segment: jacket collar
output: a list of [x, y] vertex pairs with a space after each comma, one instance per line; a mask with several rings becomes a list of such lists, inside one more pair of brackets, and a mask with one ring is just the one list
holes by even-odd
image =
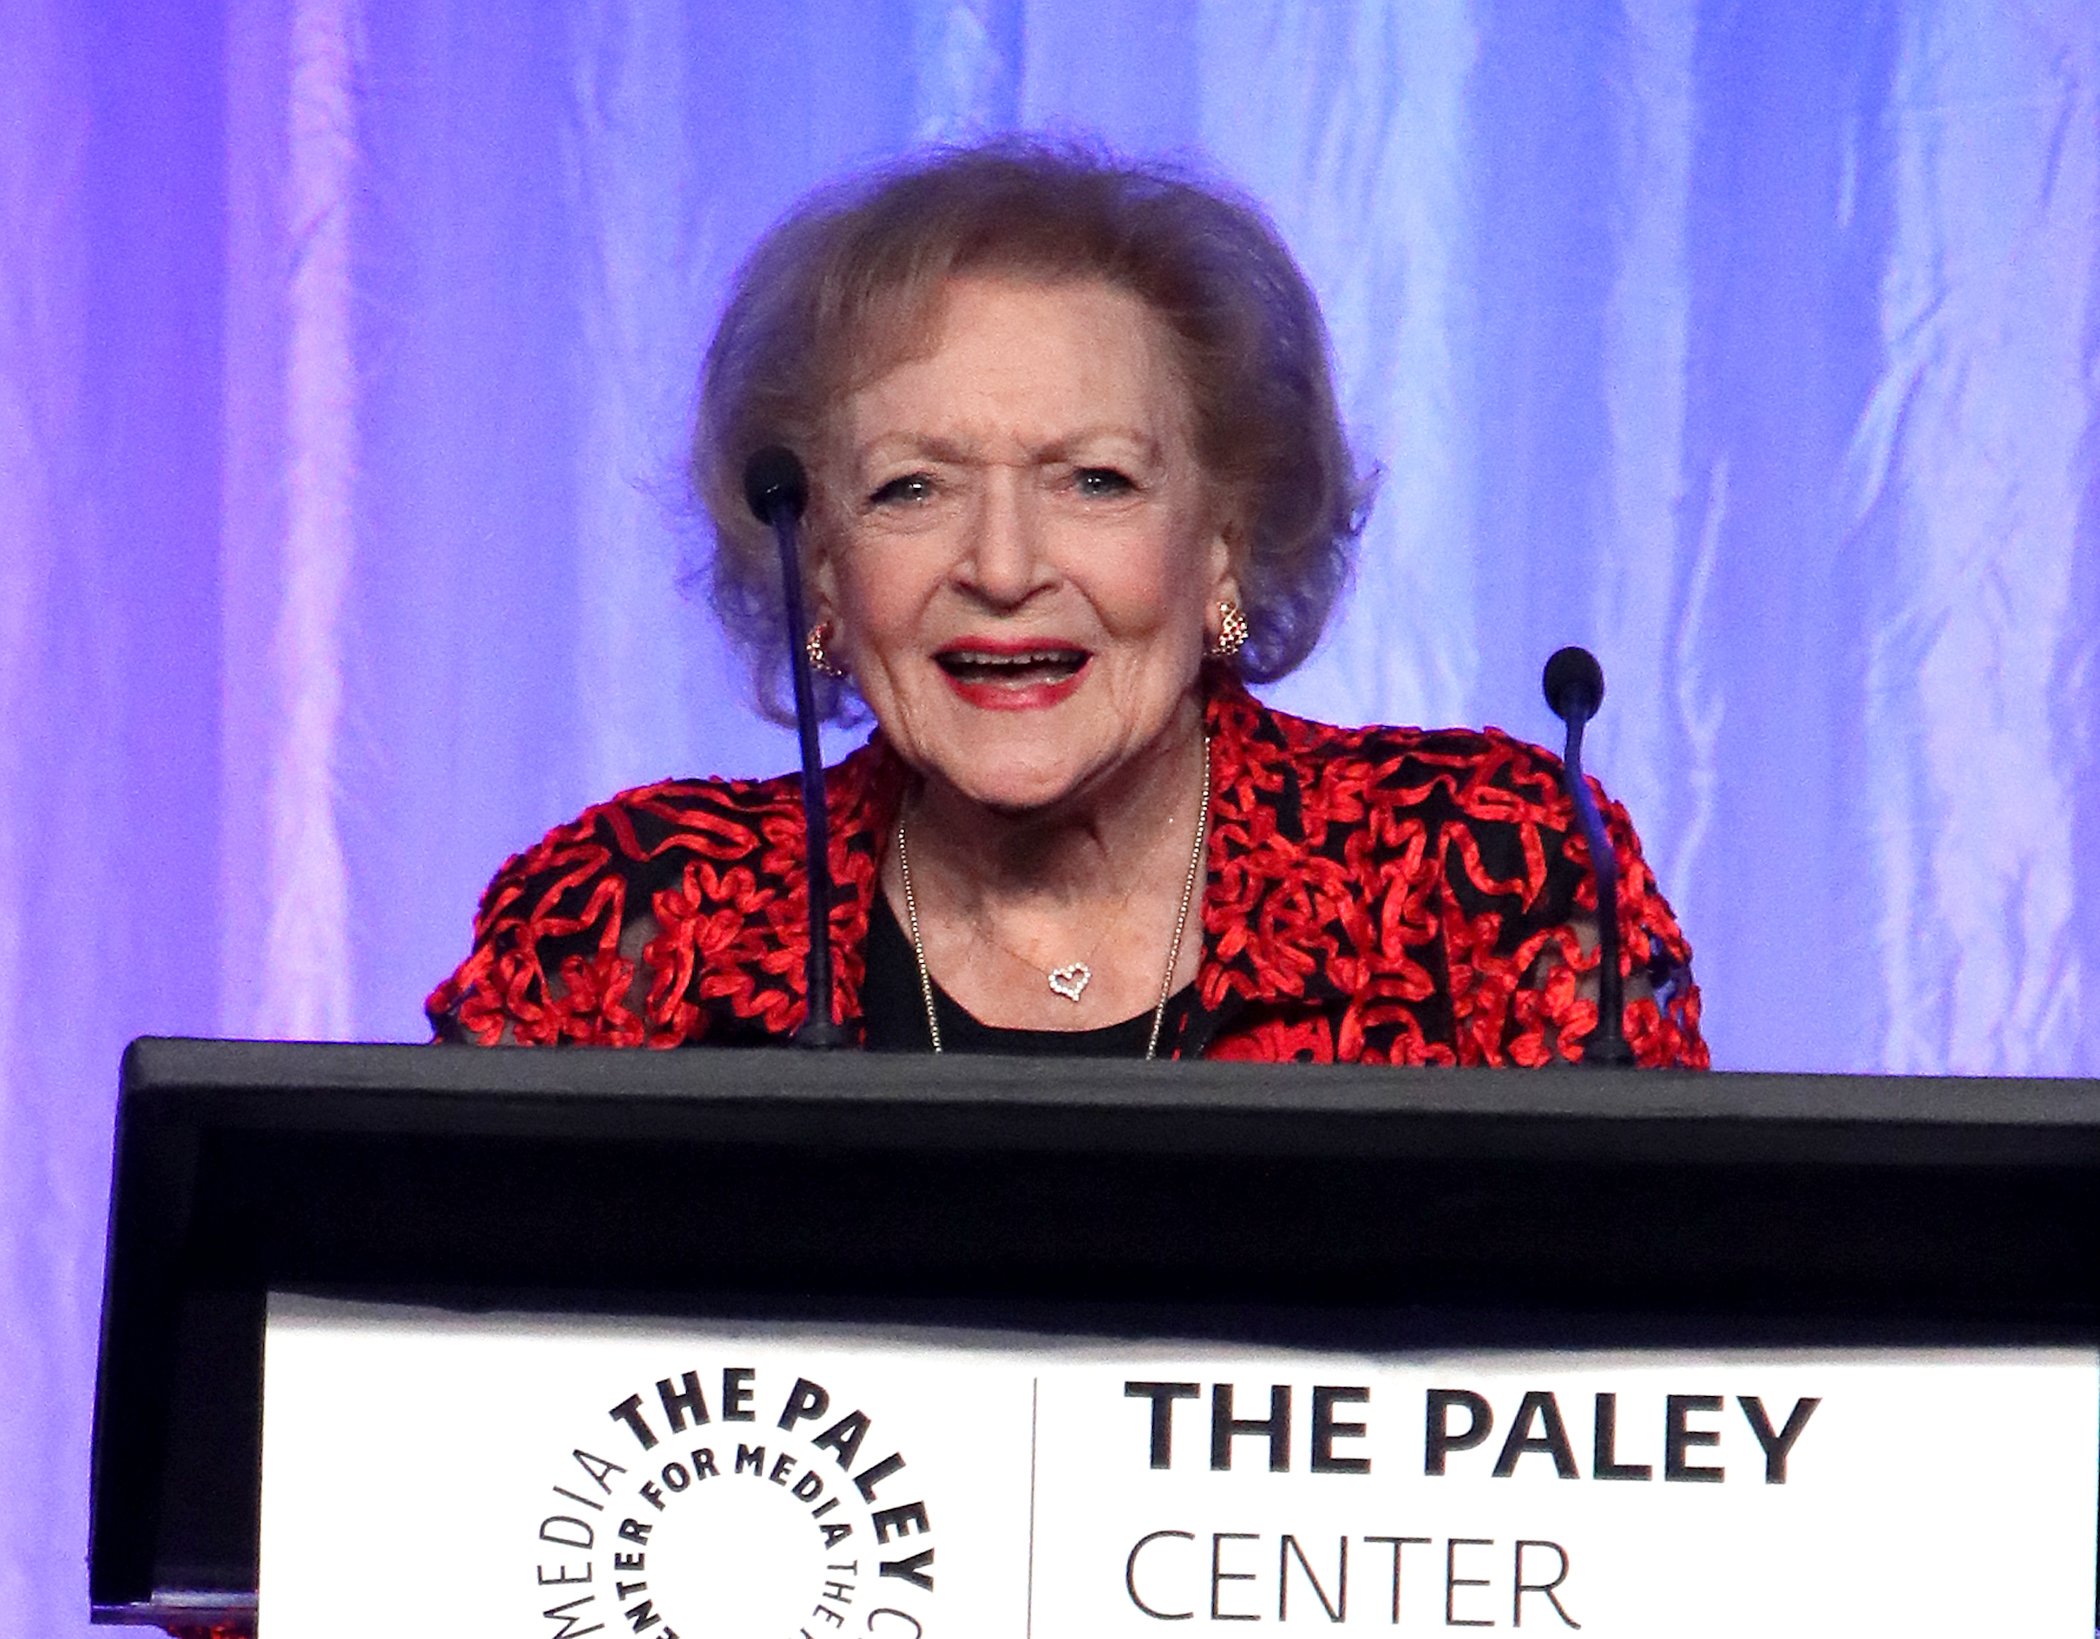
[[1199, 1056], [1213, 1037], [1243, 1011], [1266, 1002], [1322, 1003], [1341, 996], [1330, 962], [1319, 953], [1319, 930], [1327, 915], [1315, 907], [1321, 884], [1307, 837], [1305, 794], [1300, 774], [1295, 720], [1273, 712], [1252, 697], [1236, 677], [1214, 667], [1209, 683], [1207, 718], [1212, 741], [1213, 775], [1203, 908], [1204, 950], [1198, 976], [1197, 1005], [1176, 1045], [1176, 1056]]

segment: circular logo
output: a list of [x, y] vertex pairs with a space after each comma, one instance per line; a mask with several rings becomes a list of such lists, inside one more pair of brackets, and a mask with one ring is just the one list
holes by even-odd
[[902, 1451], [888, 1441], [872, 1415], [809, 1375], [732, 1366], [679, 1370], [609, 1402], [610, 1438], [572, 1448], [549, 1489], [553, 1504], [538, 1522], [534, 1585], [546, 1639], [580, 1639], [602, 1632], [662, 1639], [722, 1635], [759, 1639], [848, 1634], [914, 1639], [930, 1634], [936, 1558], [933, 1516]]

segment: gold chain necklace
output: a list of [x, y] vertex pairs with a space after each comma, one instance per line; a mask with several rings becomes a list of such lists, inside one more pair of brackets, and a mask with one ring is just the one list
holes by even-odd
[[[1186, 932], [1186, 926], [1204, 861], [1211, 787], [1210, 740], [1206, 736], [1203, 747], [1203, 774], [1195, 834], [1159, 995], [1153, 1014], [1144, 1057], [1148, 1061], [1155, 1058]], [[908, 925], [933, 1052], [944, 1051], [930, 975], [925, 955], [908, 854], [906, 817], [900, 812], [897, 839], [900, 880], [906, 907]], [[1050, 971], [1050, 983], [1053, 990], [1075, 1002], [1090, 973], [1083, 962]], [[1060, 976], [1070, 978], [1073, 967], [1083, 971], [1071, 990], [1059, 985]]]

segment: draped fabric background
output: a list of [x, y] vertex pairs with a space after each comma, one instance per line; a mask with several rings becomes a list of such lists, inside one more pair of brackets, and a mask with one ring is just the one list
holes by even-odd
[[85, 1458], [115, 1064], [135, 1033], [414, 1038], [422, 994], [464, 951], [475, 893], [500, 859], [591, 799], [656, 775], [785, 768], [791, 743], [749, 714], [706, 612], [673, 590], [694, 533], [675, 508], [679, 447], [697, 359], [728, 271], [760, 227], [819, 178], [932, 138], [1017, 127], [1093, 132], [1128, 150], [1190, 156], [1267, 203], [1328, 305], [1352, 422], [1385, 480], [1347, 616], [1278, 702], [1338, 721], [1491, 722], [1550, 740], [1535, 678], [1556, 644], [1592, 645], [1612, 685], [1590, 760], [1633, 811], [1698, 952], [1717, 1062], [1729, 1067], [2100, 1075], [2100, 376], [2100, 15], [2087, 0], [1332, 0], [581, 0], [539, 8], [461, 0], [0, 0], [0, 1475], [0, 1611], [20, 1634], [83, 1633]]

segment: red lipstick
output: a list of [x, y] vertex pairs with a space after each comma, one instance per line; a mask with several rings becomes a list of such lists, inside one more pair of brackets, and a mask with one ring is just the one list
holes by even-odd
[[980, 709], [1014, 711], [1047, 709], [1070, 697], [1080, 685], [1091, 661], [1091, 652], [1083, 646], [1058, 637], [1020, 638], [1002, 636], [961, 638], [941, 647], [933, 657], [953, 691], [966, 703]]

